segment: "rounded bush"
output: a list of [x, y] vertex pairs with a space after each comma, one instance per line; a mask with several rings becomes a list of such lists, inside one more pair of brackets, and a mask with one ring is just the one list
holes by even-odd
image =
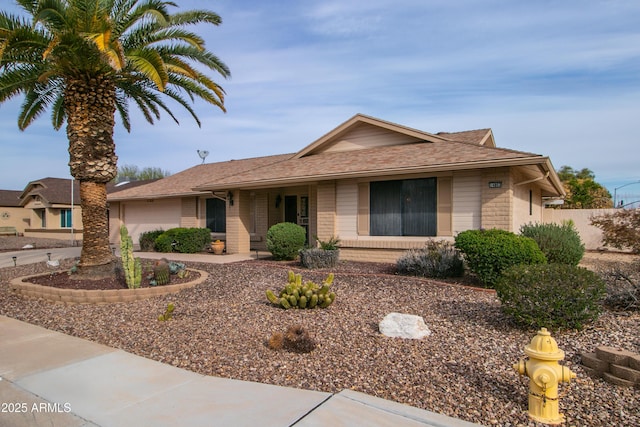
[[140, 250], [144, 252], [150, 252], [155, 250], [155, 241], [160, 235], [164, 233], [164, 230], [158, 229], [160, 230], [155, 230], [141, 233], [139, 240]]
[[457, 249], [450, 243], [445, 241], [438, 242], [430, 240], [424, 248], [407, 251], [397, 260], [396, 265], [397, 271], [401, 274], [426, 277], [431, 278], [440, 278], [459, 277], [464, 274], [464, 264], [461, 256]]
[[529, 224], [523, 225], [520, 229], [520, 235], [534, 239], [539, 247], [545, 255], [548, 263], [557, 263], [573, 265], [578, 265], [583, 256], [585, 251], [585, 247], [581, 240], [579, 235], [572, 222], [568, 221], [563, 223], [562, 225], [553, 223], [543, 224]]
[[202, 251], [211, 241], [211, 237], [210, 230], [205, 228], [174, 228], [166, 231], [157, 237], [155, 241], [155, 247], [158, 252], [163, 252], [196, 253]]
[[267, 250], [271, 252], [275, 260], [294, 260], [297, 256], [299, 251], [304, 247], [306, 239], [306, 232], [304, 228], [294, 223], [285, 222], [276, 224], [269, 228], [266, 238], [266, 244]]
[[582, 329], [584, 324], [597, 319], [602, 309], [601, 301], [605, 294], [605, 284], [598, 275], [584, 268], [565, 264], [546, 264], [544, 265], [517, 265], [505, 270], [495, 286], [497, 295], [501, 302], [503, 311], [514, 318], [517, 323], [527, 328], [538, 328], [545, 327], [550, 330], [556, 330], [561, 328]]
[[479, 280], [487, 287], [493, 287], [503, 270], [511, 266], [521, 264], [546, 264], [546, 258], [533, 239], [515, 234], [504, 230], [496, 229], [490, 230], [469, 230], [459, 233], [455, 238], [455, 247], [462, 252], [471, 271], [476, 274]]

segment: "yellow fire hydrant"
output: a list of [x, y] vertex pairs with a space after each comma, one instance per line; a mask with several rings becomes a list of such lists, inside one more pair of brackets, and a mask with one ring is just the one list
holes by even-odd
[[514, 369], [523, 375], [527, 375], [530, 379], [529, 385], [528, 410], [530, 418], [541, 423], [552, 424], [560, 424], [564, 421], [564, 417], [559, 411], [558, 385], [562, 382], [570, 382], [572, 378], [576, 378], [576, 374], [557, 362], [564, 359], [564, 351], [560, 350], [555, 340], [545, 328], [540, 329], [529, 345], [525, 346], [524, 351], [529, 358], [528, 360], [521, 359], [518, 363], [513, 365]]

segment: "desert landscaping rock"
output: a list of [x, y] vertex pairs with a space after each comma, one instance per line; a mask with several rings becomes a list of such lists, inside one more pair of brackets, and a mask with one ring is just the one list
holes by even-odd
[[[392, 266], [367, 263], [340, 263], [332, 270], [299, 270], [293, 263], [257, 261], [220, 265], [190, 263], [188, 267], [206, 271], [210, 275], [204, 283], [172, 295], [158, 296], [139, 301], [99, 305], [66, 305], [18, 296], [9, 291], [9, 279], [48, 271], [44, 261], [38, 264], [0, 269], [0, 314], [67, 334], [79, 337], [202, 374], [329, 392], [350, 389], [484, 425], [539, 427], [527, 415], [528, 378], [519, 375], [511, 367], [522, 357], [536, 330], [519, 330], [502, 311], [495, 293], [451, 283], [394, 275]], [[579, 331], [559, 331], [552, 334], [565, 354], [564, 364], [579, 375], [577, 380], [560, 386], [560, 405], [568, 426], [640, 426], [640, 394], [637, 388], [620, 386], [589, 376], [581, 361], [581, 355], [603, 345], [639, 353], [640, 313], [605, 310], [598, 320]], [[303, 273], [305, 280], [323, 281], [329, 271], [336, 272], [333, 288], [337, 295], [336, 302], [324, 310], [282, 310], [266, 301], [265, 290], [284, 287], [289, 268]], [[379, 333], [378, 322], [389, 312], [411, 313], [422, 317], [433, 334], [421, 340], [389, 339]], [[270, 350], [265, 343], [275, 333], [297, 324], [304, 326], [316, 343], [316, 348], [308, 355]], [[163, 322], [157, 320], [171, 301], [176, 305], [172, 320]], [[73, 264], [62, 262], [61, 269]]]
[[399, 313], [388, 313], [379, 324], [379, 329], [382, 334], [388, 337], [411, 339], [421, 339], [432, 334], [431, 332], [425, 323], [422, 317], [415, 315]]

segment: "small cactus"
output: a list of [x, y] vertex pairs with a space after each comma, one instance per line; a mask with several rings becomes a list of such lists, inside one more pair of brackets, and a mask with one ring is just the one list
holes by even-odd
[[315, 349], [316, 345], [315, 341], [310, 336], [308, 332], [300, 325], [295, 325], [290, 327], [289, 327], [284, 335], [283, 348], [289, 351], [297, 353], [308, 353]]
[[175, 310], [175, 306], [173, 303], [169, 303], [166, 308], [165, 313], [158, 316], [158, 321], [167, 321], [172, 319], [173, 311]]
[[298, 353], [308, 353], [314, 350], [316, 346], [314, 339], [310, 335], [301, 325], [293, 325], [288, 328], [284, 334], [280, 332], [275, 332], [269, 339], [266, 344], [268, 348], [277, 351], [283, 349], [288, 351]]
[[307, 308], [312, 309], [316, 307], [326, 308], [334, 302], [336, 296], [334, 292], [330, 292], [330, 287], [333, 282], [334, 274], [331, 272], [323, 282], [321, 286], [311, 281], [303, 282], [301, 274], [294, 274], [293, 271], [288, 271], [288, 282], [277, 297], [273, 291], [267, 289], [266, 294], [267, 298], [272, 304], [280, 306], [285, 309], [294, 308]]
[[162, 260], [155, 263], [153, 268], [154, 278], [157, 286], [167, 285], [170, 281], [170, 266], [166, 261]]
[[132, 240], [128, 233], [126, 226], [122, 225], [120, 229], [121, 245], [121, 255], [122, 265], [125, 277], [125, 281], [128, 288], [132, 289], [139, 288], [142, 280], [142, 266], [139, 258], [133, 257], [133, 245]]
[[281, 332], [275, 332], [269, 339], [267, 343], [267, 345], [270, 349], [275, 350], [280, 350], [283, 348], [284, 336]]
[[179, 276], [180, 278], [182, 273], [183, 276], [186, 271], [186, 267], [184, 263], [174, 262], [169, 262], [168, 265], [171, 274], [174, 274]]

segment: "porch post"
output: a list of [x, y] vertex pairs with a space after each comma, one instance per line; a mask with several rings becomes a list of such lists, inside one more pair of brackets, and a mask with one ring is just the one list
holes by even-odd
[[226, 249], [228, 254], [243, 254], [250, 253], [250, 194], [248, 191], [232, 190], [228, 192], [227, 202]]
[[317, 235], [320, 240], [329, 240], [336, 232], [336, 185], [335, 181], [325, 181], [318, 184], [317, 189]]

